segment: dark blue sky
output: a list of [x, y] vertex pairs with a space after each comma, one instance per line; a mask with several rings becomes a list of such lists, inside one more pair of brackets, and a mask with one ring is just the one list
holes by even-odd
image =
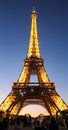
[[0, 102], [4, 100], [11, 90], [12, 83], [17, 81], [18, 78], [21, 72], [23, 65], [23, 61], [26, 57], [27, 52], [28, 48], [30, 32], [30, 26], [31, 22], [30, 15], [33, 9], [33, 6], [35, 6], [35, 8], [38, 14], [37, 25], [38, 23], [38, 32], [40, 49], [42, 58], [44, 59], [44, 62], [45, 68], [50, 80], [56, 84], [56, 90], [63, 100], [68, 104], [68, 0], [0, 0]]

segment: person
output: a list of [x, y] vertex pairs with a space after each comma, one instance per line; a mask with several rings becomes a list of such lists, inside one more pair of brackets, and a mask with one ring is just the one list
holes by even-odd
[[49, 124], [49, 130], [58, 130], [59, 128], [55, 118], [52, 116]]
[[6, 118], [5, 117], [1, 123], [1, 126], [2, 130], [7, 130], [8, 128], [8, 119]]

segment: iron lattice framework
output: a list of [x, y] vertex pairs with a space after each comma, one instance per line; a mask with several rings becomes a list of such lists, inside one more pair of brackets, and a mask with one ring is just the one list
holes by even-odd
[[[41, 57], [40, 52], [38, 39], [37, 24], [36, 22], [37, 18], [37, 14], [35, 10], [33, 10], [31, 16], [31, 20], [32, 20], [31, 24], [31, 28], [30, 37], [29, 46], [27, 54], [27, 58], [24, 61], [24, 66], [17, 82], [13, 83], [11, 92], [9, 94], [6, 98], [2, 103], [0, 106], [0, 111], [2, 110], [8, 114], [11, 114], [18, 115], [21, 110], [24, 106], [29, 104], [31, 103], [35, 104], [39, 104], [45, 107], [51, 116], [52, 115], [56, 115], [56, 112], [59, 111], [65, 110], [67, 109], [67, 105], [65, 103], [58, 94], [55, 89], [55, 84], [49, 80], [48, 76], [44, 67], [44, 61]], [[31, 75], [37, 75], [38, 81], [39, 82], [30, 82], [30, 79]]]

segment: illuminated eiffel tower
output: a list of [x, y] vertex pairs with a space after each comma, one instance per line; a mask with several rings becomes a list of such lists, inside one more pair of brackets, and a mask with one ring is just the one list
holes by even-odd
[[[49, 78], [44, 67], [44, 61], [41, 57], [40, 52], [38, 39], [37, 24], [36, 22], [37, 18], [37, 14], [35, 10], [33, 10], [31, 16], [31, 27], [30, 38], [29, 45], [28, 49], [27, 56], [24, 61], [24, 66], [20, 75], [18, 79], [18, 81], [13, 83], [11, 92], [9, 94], [6, 98], [2, 103], [0, 106], [0, 111], [2, 110], [6, 113], [12, 115], [18, 115], [22, 108], [27, 105], [30, 104], [37, 104], [41, 105], [45, 108], [46, 108], [49, 114], [52, 115], [56, 115], [56, 112], [59, 111], [65, 110], [67, 109], [67, 105], [65, 103], [58, 94], [55, 89], [55, 84], [49, 80]], [[31, 76], [36, 75], [37, 77], [38, 82], [34, 82], [30, 81], [31, 77]]]

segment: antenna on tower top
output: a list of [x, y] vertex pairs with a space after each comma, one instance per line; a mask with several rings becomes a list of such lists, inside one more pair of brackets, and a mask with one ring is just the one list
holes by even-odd
[[33, 6], [33, 13], [37, 12], [35, 10], [35, 6]]

